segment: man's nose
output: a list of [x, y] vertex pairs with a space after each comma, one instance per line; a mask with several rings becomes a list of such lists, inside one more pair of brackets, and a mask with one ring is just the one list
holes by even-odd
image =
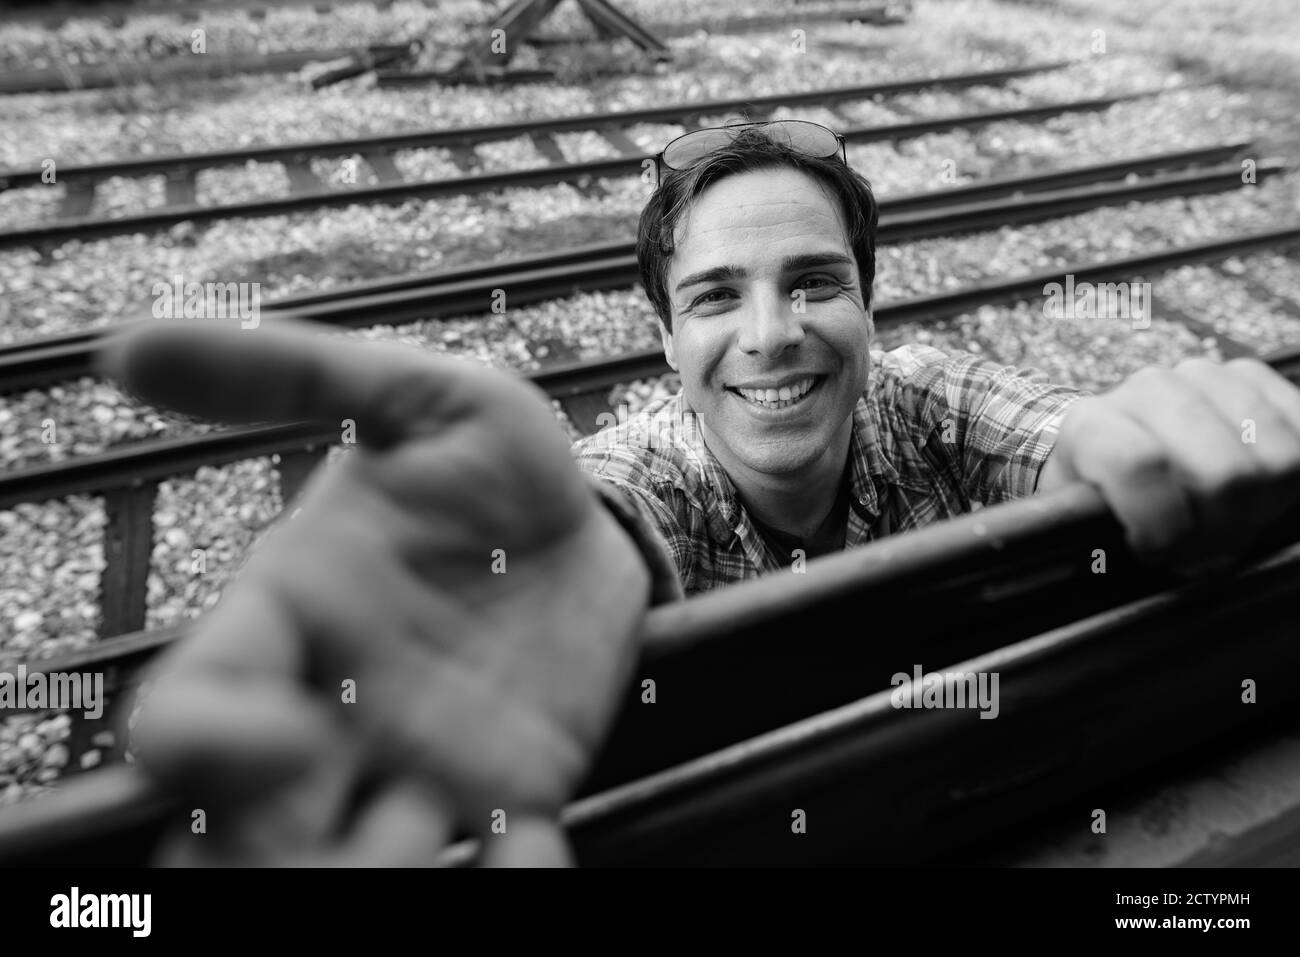
[[752, 300], [752, 306], [744, 320], [738, 343], [744, 352], [760, 354], [767, 358], [775, 358], [788, 349], [801, 343], [804, 339], [803, 316], [798, 309], [796, 300], [779, 292], [774, 292], [761, 295]]

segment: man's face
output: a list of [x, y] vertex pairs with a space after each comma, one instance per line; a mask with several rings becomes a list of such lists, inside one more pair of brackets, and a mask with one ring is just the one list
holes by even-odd
[[675, 250], [668, 272], [668, 293], [672, 305], [673, 331], [663, 330], [664, 349], [671, 365], [680, 372], [687, 404], [699, 414], [706, 441], [728, 473], [746, 469], [754, 479], [796, 479], [821, 466], [843, 468], [853, 408], [865, 389], [869, 370], [870, 318], [838, 201], [812, 177], [791, 168], [778, 168], [731, 175], [704, 189], [678, 225]]

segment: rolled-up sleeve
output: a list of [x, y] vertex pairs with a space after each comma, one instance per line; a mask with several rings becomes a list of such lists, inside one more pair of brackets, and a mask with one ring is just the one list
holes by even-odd
[[596, 475], [588, 475], [589, 480], [603, 503], [636, 544], [652, 576], [651, 605], [684, 599], [681, 571], [689, 560], [689, 544], [664, 505], [654, 497], [628, 484]]
[[1002, 365], [965, 353], [947, 353], [930, 347], [913, 345], [888, 353], [892, 368], [904, 384], [896, 393], [915, 429], [918, 443], [947, 456], [971, 500], [987, 504], [1033, 495], [1042, 468], [1055, 445], [1061, 422], [1072, 404], [1090, 393], [1050, 383], [1043, 372]]

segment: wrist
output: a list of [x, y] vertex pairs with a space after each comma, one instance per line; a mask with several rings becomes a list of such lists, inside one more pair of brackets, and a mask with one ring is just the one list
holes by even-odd
[[649, 605], [653, 606], [682, 599], [683, 595], [676, 564], [660, 537], [631, 502], [615, 488], [607, 483], [592, 478], [591, 483], [606, 513], [612, 518], [637, 552], [650, 578]]

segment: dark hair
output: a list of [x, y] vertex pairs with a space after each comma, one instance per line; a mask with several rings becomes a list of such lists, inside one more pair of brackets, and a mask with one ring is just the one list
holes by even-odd
[[661, 181], [640, 215], [636, 251], [642, 283], [663, 324], [671, 333], [671, 305], [667, 287], [668, 266], [675, 249], [674, 232], [681, 218], [696, 197], [710, 185], [730, 175], [768, 168], [789, 167], [807, 173], [831, 190], [839, 200], [847, 227], [849, 243], [857, 262], [865, 303], [870, 307], [875, 268], [875, 237], [879, 211], [869, 182], [836, 156], [824, 159], [809, 156], [765, 136], [760, 126], [740, 132], [728, 146], [718, 149], [684, 171], [661, 168]]

